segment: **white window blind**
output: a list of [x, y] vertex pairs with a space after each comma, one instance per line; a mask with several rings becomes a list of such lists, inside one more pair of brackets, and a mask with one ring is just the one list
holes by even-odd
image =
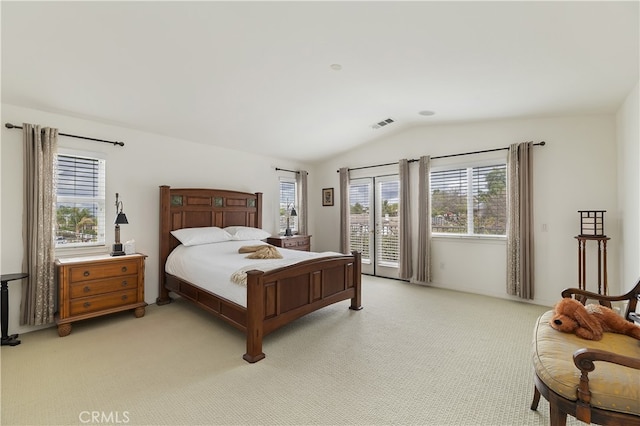
[[351, 183], [349, 187], [349, 193], [350, 215], [349, 221], [350, 233], [350, 251], [359, 251], [363, 260], [370, 260], [370, 213], [369, 189], [370, 183], [365, 183], [359, 184], [355, 183]]
[[379, 194], [377, 198], [381, 202], [380, 207], [379, 228], [377, 231], [377, 245], [376, 250], [378, 263], [383, 266], [397, 267], [399, 259], [399, 198], [400, 184], [398, 180], [384, 181], [379, 183]]
[[436, 171], [430, 173], [432, 217], [432, 233], [439, 233], [469, 235], [506, 235], [506, 163], [496, 165], [471, 167]]
[[105, 160], [102, 159], [63, 154], [58, 154], [57, 159], [56, 220], [57, 226], [55, 247], [77, 247], [97, 245], [105, 245]]
[[297, 191], [295, 179], [281, 177], [279, 184], [279, 233], [283, 235], [287, 227], [287, 217], [289, 217], [289, 223], [293, 233], [297, 233], [298, 225], [297, 216], [289, 216], [291, 209], [297, 207], [297, 201], [296, 197]]
[[477, 167], [473, 168], [473, 226], [474, 234], [493, 235], [506, 235], [507, 207], [506, 178], [506, 164], [481, 167]]

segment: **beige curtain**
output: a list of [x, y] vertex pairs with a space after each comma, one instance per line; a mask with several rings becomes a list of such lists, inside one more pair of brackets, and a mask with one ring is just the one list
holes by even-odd
[[340, 202], [340, 251], [343, 253], [350, 253], [350, 235], [349, 228], [350, 230], [349, 218], [350, 214], [349, 195], [349, 172], [347, 168], [339, 168]]
[[418, 186], [419, 196], [418, 215], [419, 219], [418, 236], [418, 256], [416, 278], [417, 282], [427, 283], [431, 282], [431, 217], [430, 194], [430, 156], [422, 156], [419, 161], [419, 175]]
[[298, 197], [299, 205], [297, 210], [298, 218], [298, 234], [303, 235], [308, 235], [308, 204], [307, 185], [307, 181], [308, 171], [301, 170], [296, 173], [296, 179], [298, 191]]
[[56, 188], [55, 181], [56, 174], [55, 170], [58, 130], [25, 123], [23, 127], [24, 155], [24, 192], [23, 237], [24, 248], [23, 269], [29, 276], [23, 286], [20, 325], [42, 325], [54, 322], [56, 288], [55, 290], [54, 241]]
[[411, 278], [413, 274], [412, 264], [411, 233], [410, 196], [410, 176], [409, 163], [407, 159], [401, 159], [399, 162], [399, 176], [400, 180], [399, 203], [399, 220], [400, 224], [399, 237], [399, 278], [407, 280]]
[[510, 145], [508, 160], [508, 208], [507, 231], [507, 293], [525, 299], [534, 299], [534, 253], [532, 204], [533, 200], [532, 183], [532, 141]]

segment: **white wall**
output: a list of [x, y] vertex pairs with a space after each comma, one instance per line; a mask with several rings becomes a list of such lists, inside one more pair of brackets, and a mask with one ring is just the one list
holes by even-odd
[[[612, 238], [608, 249], [610, 294], [622, 292], [619, 275], [625, 284], [638, 277], [638, 201], [640, 197], [638, 181], [638, 90], [636, 86], [617, 117], [606, 115], [499, 121], [453, 125], [425, 126], [404, 131], [315, 165], [294, 163], [99, 123], [87, 120], [2, 104], [2, 124], [27, 122], [57, 127], [64, 132], [126, 142], [124, 148], [61, 137], [60, 146], [102, 152], [107, 155], [107, 194], [120, 192], [130, 224], [122, 227], [122, 240], [135, 239], [137, 250], [148, 254], [145, 294], [147, 303], [154, 303], [158, 293], [158, 186], [164, 184], [176, 187], [216, 187], [264, 193], [264, 228], [276, 231], [278, 182], [274, 167], [309, 170], [309, 217], [313, 251], [339, 250], [338, 168], [363, 166], [428, 155], [435, 156], [507, 146], [520, 141], [547, 141], [547, 146], [534, 148], [535, 197], [536, 289], [534, 303], [550, 306], [558, 299], [562, 288], [577, 285], [577, 244], [574, 238], [579, 230], [577, 209], [606, 209], [606, 233]], [[434, 285], [505, 298], [505, 244], [499, 240], [466, 240], [443, 238], [433, 241]], [[3, 129], [0, 156], [1, 199], [0, 210], [0, 267], [3, 274], [20, 271], [22, 260], [22, 133], [18, 130]], [[20, 298], [19, 284], [10, 283], [10, 333], [23, 333], [34, 328], [18, 326]], [[625, 174], [617, 181], [616, 129], [624, 148]], [[321, 189], [335, 187], [335, 206], [322, 207]], [[622, 222], [627, 235], [630, 220], [636, 227], [624, 242], [625, 257], [622, 269]], [[589, 288], [594, 289], [595, 252], [590, 254]], [[113, 241], [113, 229], [107, 228], [107, 243]], [[542, 233], [542, 224], [546, 224], [548, 231]], [[418, 172], [413, 163], [412, 174]]]
[[[418, 158], [422, 155], [436, 156], [503, 147], [522, 141], [547, 142], [546, 147], [534, 147], [535, 290], [534, 303], [550, 306], [557, 301], [563, 288], [577, 286], [577, 242], [573, 237], [579, 233], [578, 210], [592, 209], [607, 210], [605, 232], [611, 239], [608, 248], [610, 294], [616, 294], [621, 290], [618, 278], [620, 259], [620, 213], [617, 195], [616, 119], [613, 115], [588, 116], [511, 120], [453, 125], [437, 125], [408, 129], [319, 164], [313, 172], [318, 176], [310, 190], [318, 195], [323, 187], [335, 187], [338, 200], [338, 168], [386, 163], [403, 158]], [[433, 285], [505, 298], [511, 298], [505, 293], [506, 281], [505, 242], [498, 240], [476, 240], [448, 238], [433, 238]], [[316, 250], [336, 250], [339, 246], [339, 208], [337, 204], [333, 207], [316, 207], [324, 213], [316, 217], [313, 227]], [[595, 268], [596, 262], [595, 245], [588, 252], [588, 289], [595, 290], [596, 284]], [[412, 174], [417, 175], [417, 167], [414, 163]], [[541, 231], [544, 223], [548, 231]], [[411, 207], [417, 210], [417, 202]]]
[[631, 91], [617, 115], [618, 159], [618, 180], [619, 208], [623, 212], [621, 220], [623, 232], [621, 236], [622, 266], [620, 274], [623, 291], [629, 291], [640, 277], [640, 124], [640, 111], [639, 84]]
[[[20, 125], [24, 122], [59, 128], [61, 132], [124, 142], [125, 148], [64, 137], [59, 137], [59, 146], [103, 153], [107, 155], [107, 206], [115, 202], [115, 192], [119, 193], [130, 224], [121, 227], [121, 241], [135, 239], [137, 251], [148, 255], [146, 267], [145, 300], [153, 304], [158, 294], [158, 239], [159, 215], [158, 186], [164, 184], [176, 187], [205, 187], [264, 193], [263, 228], [273, 232], [277, 232], [278, 192], [278, 179], [275, 167], [290, 169], [309, 169], [308, 165], [195, 143], [76, 118], [3, 104], [2, 108], [1, 181], [2, 200], [1, 209], [1, 267], [2, 274], [22, 271], [22, 234], [23, 172], [22, 131], [5, 129], [4, 122]], [[19, 326], [19, 310], [21, 295], [19, 282], [11, 282], [9, 290], [9, 333], [23, 333], [34, 328]], [[106, 237], [108, 251], [114, 239], [114, 228], [108, 225]], [[107, 220], [116, 213], [112, 208], [107, 209]], [[313, 174], [309, 175], [309, 183], [313, 182]]]

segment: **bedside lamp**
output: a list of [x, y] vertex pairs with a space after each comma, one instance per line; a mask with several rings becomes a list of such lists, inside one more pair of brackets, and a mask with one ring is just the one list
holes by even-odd
[[294, 207], [293, 206], [287, 216], [287, 228], [286, 228], [284, 236], [293, 236], [292, 231], [290, 227], [290, 218], [292, 217], [296, 217], [297, 215], [297, 213]]
[[123, 248], [123, 246], [120, 241], [120, 224], [129, 224], [126, 216], [123, 212], [123, 203], [117, 199], [120, 194], [116, 193], [116, 201], [115, 203], [117, 216], [114, 222], [115, 224], [115, 242], [112, 247], [111, 256], [118, 256], [125, 255]]

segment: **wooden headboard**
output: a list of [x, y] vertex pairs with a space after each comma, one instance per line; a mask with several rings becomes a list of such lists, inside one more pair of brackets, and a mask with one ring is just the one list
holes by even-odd
[[171, 231], [184, 228], [216, 226], [222, 228], [229, 226], [246, 226], [262, 228], [262, 193], [248, 193], [228, 190], [187, 188], [171, 188], [163, 184], [160, 188], [160, 222], [159, 233], [160, 245], [159, 249], [160, 289], [164, 289], [165, 277], [164, 268], [167, 258], [173, 249], [179, 245], [179, 241], [171, 235]]

